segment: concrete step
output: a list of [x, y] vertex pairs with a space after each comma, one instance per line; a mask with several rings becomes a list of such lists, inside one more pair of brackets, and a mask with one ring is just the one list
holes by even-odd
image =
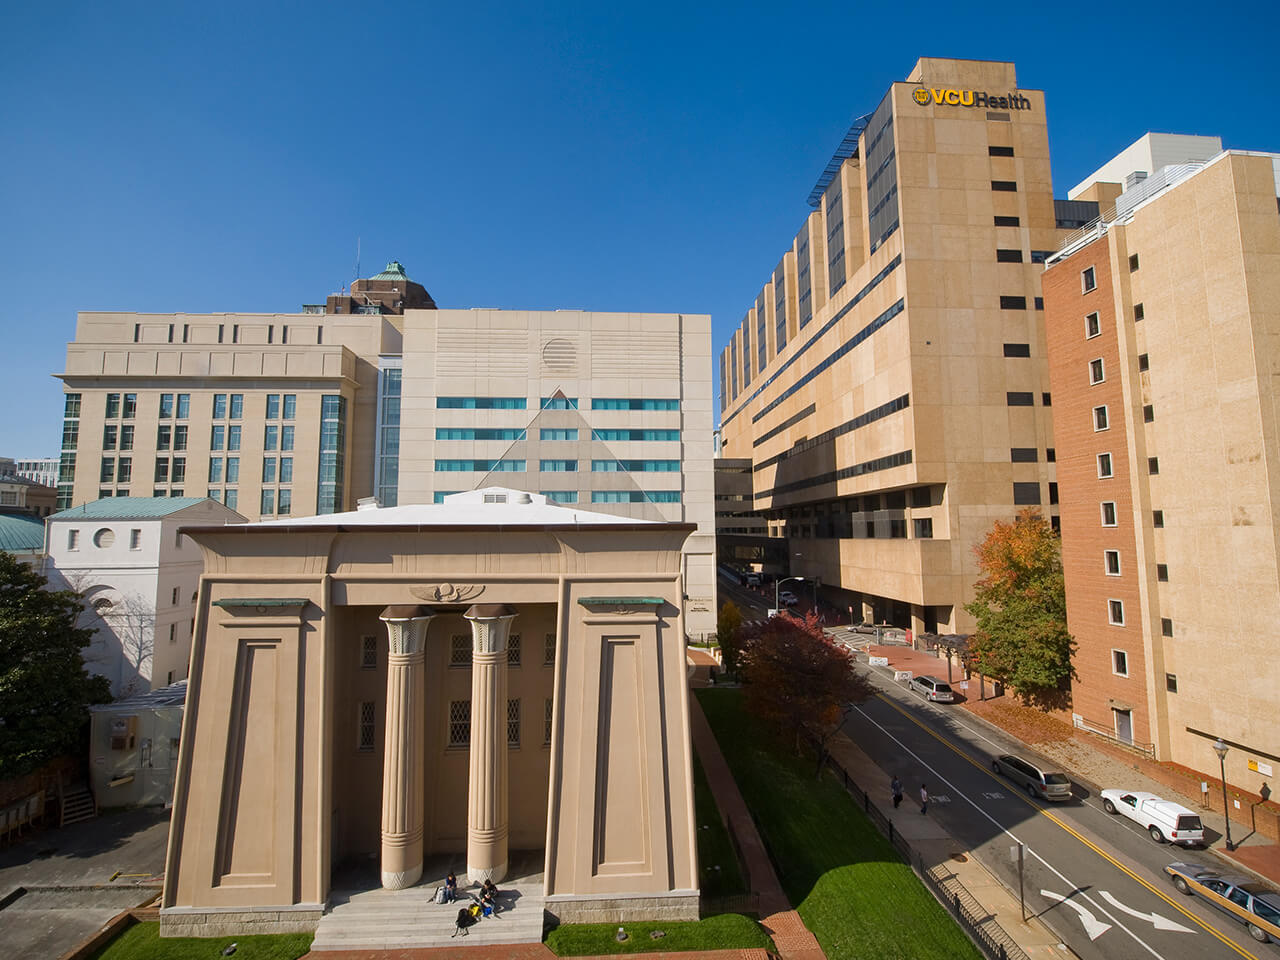
[[435, 885], [423, 885], [398, 892], [378, 889], [358, 891], [337, 891], [317, 928], [312, 950], [384, 950], [446, 946], [452, 941], [465, 939], [468, 945], [526, 943], [541, 942], [544, 920], [542, 888], [540, 882], [502, 887], [498, 913], [469, 927], [466, 936], [454, 937], [458, 910], [471, 901], [465, 893], [454, 903], [436, 904], [432, 899]]

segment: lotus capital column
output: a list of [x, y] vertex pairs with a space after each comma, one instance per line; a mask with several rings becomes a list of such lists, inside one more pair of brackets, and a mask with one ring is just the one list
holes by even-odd
[[423, 868], [425, 707], [424, 702], [424, 649], [428, 626], [433, 615], [429, 607], [417, 605], [393, 605], [385, 608], [379, 616], [387, 628], [389, 642], [383, 772], [381, 840], [381, 881], [385, 889], [401, 889], [412, 886], [421, 878]]
[[500, 604], [476, 604], [463, 615], [471, 623], [473, 644], [470, 752], [468, 805], [467, 870], [472, 883], [489, 879], [496, 883], [502, 881], [508, 869], [509, 823], [508, 819], [507, 642], [511, 624], [517, 615], [514, 609]]

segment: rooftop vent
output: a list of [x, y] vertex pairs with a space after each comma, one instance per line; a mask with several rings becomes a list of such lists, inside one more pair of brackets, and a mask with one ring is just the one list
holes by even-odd
[[378, 497], [372, 496], [358, 499], [356, 507], [358, 511], [367, 511], [380, 509], [382, 505]]
[[483, 502], [487, 504], [490, 503], [508, 503], [508, 498], [506, 494], [487, 493], [483, 495]]
[[531, 504], [533, 501], [531, 494], [527, 493], [521, 493], [517, 495], [516, 502], [520, 504]]

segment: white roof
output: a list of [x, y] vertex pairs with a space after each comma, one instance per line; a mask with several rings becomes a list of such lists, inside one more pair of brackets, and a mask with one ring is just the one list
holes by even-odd
[[648, 524], [657, 522], [581, 510], [575, 506], [558, 504], [549, 500], [545, 495], [501, 487], [488, 487], [445, 496], [442, 504], [419, 504], [385, 507], [371, 504], [350, 512], [263, 521], [241, 525], [250, 528], [317, 526], [446, 526], [451, 525], [466, 526], [625, 525]]

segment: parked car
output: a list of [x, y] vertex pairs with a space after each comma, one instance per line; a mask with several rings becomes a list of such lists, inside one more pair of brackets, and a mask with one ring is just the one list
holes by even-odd
[[929, 676], [918, 676], [912, 678], [909, 684], [910, 688], [930, 701], [951, 703], [954, 699], [954, 694], [949, 684], [935, 677]]
[[1071, 798], [1071, 781], [1062, 773], [1043, 770], [1029, 761], [1013, 755], [1003, 755], [993, 759], [992, 764], [994, 771], [998, 774], [1006, 777], [1025, 789], [1029, 795], [1053, 801], [1066, 800]]
[[1164, 868], [1176, 888], [1184, 894], [1199, 896], [1247, 926], [1254, 939], [1263, 943], [1273, 940], [1280, 942], [1280, 894], [1248, 878], [1222, 874], [1213, 868], [1189, 862], [1174, 862]]
[[1121, 814], [1142, 826], [1157, 843], [1170, 842], [1186, 846], [1204, 843], [1203, 826], [1198, 815], [1193, 811], [1175, 802], [1165, 800], [1154, 794], [1143, 792], [1104, 788], [1101, 792], [1104, 810], [1109, 814]]
[[748, 572], [745, 576], [745, 585], [751, 587], [756, 587], [762, 585], [762, 575], [758, 572]]
[[788, 590], [784, 590], [779, 593], [778, 598], [780, 605], [788, 607], [797, 605], [800, 599], [792, 592]]

